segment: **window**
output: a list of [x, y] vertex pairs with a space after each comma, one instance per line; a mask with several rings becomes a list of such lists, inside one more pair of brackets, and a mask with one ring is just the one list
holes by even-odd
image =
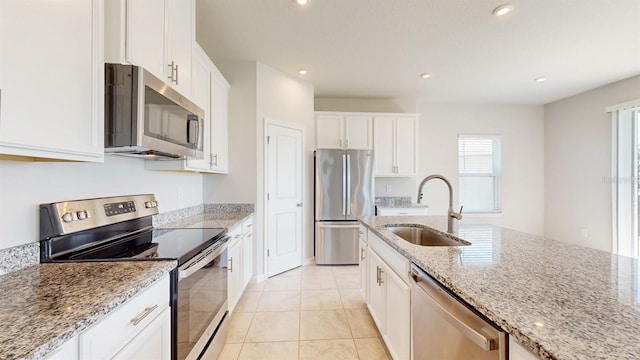
[[617, 254], [635, 258], [640, 256], [640, 243], [639, 239], [640, 229], [640, 185], [639, 179], [640, 170], [640, 100], [608, 107], [606, 111], [611, 114], [612, 128], [612, 167], [611, 176], [602, 180], [611, 184], [612, 204], [612, 251]]
[[460, 204], [464, 206], [465, 212], [487, 213], [489, 212], [501, 212], [500, 189], [500, 137], [489, 135], [458, 135]]

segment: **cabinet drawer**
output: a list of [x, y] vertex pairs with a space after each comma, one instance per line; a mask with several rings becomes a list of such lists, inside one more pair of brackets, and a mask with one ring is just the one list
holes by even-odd
[[383, 240], [369, 230], [368, 237], [368, 242], [369, 248], [373, 249], [377, 254], [405, 283], [409, 284], [410, 263], [408, 259], [399, 253]]
[[228, 236], [230, 236], [229, 242], [228, 243], [228, 247], [230, 248], [236, 244], [242, 238], [243, 232], [243, 228], [242, 224], [237, 224], [230, 232], [229, 230]]
[[253, 226], [252, 221], [252, 217], [250, 217], [243, 222], [242, 227], [242, 232], [243, 234], [247, 234], [248, 232], [252, 231]]
[[[166, 276], [118, 308], [101, 321], [94, 325], [79, 336], [80, 358], [87, 359], [96, 359], [111, 358], [124, 346], [150, 323], [165, 309], [169, 307], [169, 276]], [[137, 319], [138, 323], [134, 324]]]
[[359, 227], [359, 239], [365, 243], [366, 244], [368, 244], [367, 235], [368, 235], [368, 231], [366, 227], [364, 225], [360, 224]]

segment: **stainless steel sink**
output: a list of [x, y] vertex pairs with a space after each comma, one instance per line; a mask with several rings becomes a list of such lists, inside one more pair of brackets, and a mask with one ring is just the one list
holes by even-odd
[[414, 244], [424, 246], [462, 246], [470, 245], [472, 244], [462, 239], [457, 238], [452, 235], [447, 236], [431, 229], [419, 226], [385, 226], [386, 229], [403, 239]]

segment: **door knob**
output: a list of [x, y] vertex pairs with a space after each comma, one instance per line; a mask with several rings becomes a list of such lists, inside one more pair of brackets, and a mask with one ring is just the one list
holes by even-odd
[[296, 207], [297, 206], [298, 207], [302, 207], [303, 205], [303, 203], [297, 203]]

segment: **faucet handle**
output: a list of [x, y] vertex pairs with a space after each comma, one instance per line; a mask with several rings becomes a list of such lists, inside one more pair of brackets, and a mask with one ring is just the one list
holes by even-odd
[[457, 219], [457, 220], [461, 220], [463, 216], [462, 215], [463, 208], [462, 204], [458, 213], [452, 211], [450, 214], [451, 217]]

